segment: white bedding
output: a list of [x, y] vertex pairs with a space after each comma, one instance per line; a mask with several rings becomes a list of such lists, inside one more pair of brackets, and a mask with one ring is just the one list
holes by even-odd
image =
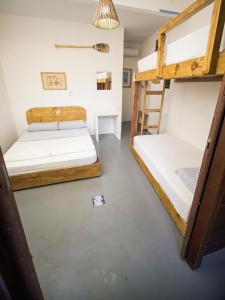
[[78, 128], [76, 129], [71, 129], [48, 131], [28, 132], [28, 131], [23, 134], [18, 140], [18, 142], [38, 141], [39, 140], [54, 139], [67, 138], [71, 137], [82, 136], [90, 135], [87, 129], [88, 128]]
[[[189, 34], [166, 46], [165, 57], [165, 65], [168, 65], [187, 60], [199, 57], [204, 56], [207, 46], [209, 30], [209, 24]], [[139, 72], [143, 72], [147, 70], [155, 69], [157, 64], [157, 51], [151, 54], [138, 61], [138, 66]], [[225, 49], [225, 30], [224, 29], [220, 50], [221, 51]]]
[[95, 148], [91, 137], [86, 127], [81, 129], [49, 131], [47, 131], [43, 134], [40, 132], [30, 132], [29, 134], [25, 133], [7, 152], [4, 157], [9, 175], [14, 175], [23, 173], [68, 167], [72, 167], [90, 164], [96, 162], [97, 156]]
[[200, 150], [176, 137], [168, 134], [161, 134], [159, 135], [154, 135], [136, 136], [134, 139], [134, 147], [137, 152], [144, 162], [152, 174], [163, 189], [169, 198], [176, 210], [185, 221], [187, 221], [193, 199], [193, 194], [185, 185], [177, 175], [175, 170], [182, 168], [199, 168], [203, 157], [203, 153]]
[[182, 168], [175, 170], [175, 171], [177, 175], [189, 190], [194, 194], [196, 188], [198, 177], [199, 177], [200, 169], [201, 168]]

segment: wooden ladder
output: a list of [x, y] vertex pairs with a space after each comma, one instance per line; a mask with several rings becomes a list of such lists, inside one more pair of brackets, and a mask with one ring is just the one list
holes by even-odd
[[[141, 120], [141, 125], [140, 134], [143, 135], [143, 131], [149, 129], [157, 129], [157, 134], [159, 134], [160, 130], [160, 128], [162, 113], [164, 99], [165, 89], [165, 82], [164, 80], [163, 89], [161, 90], [148, 90], [148, 81], [145, 81], [144, 90], [144, 101], [143, 105], [142, 110], [139, 111], [140, 116]], [[154, 96], [152, 95], [159, 96], [161, 95], [160, 103], [160, 107], [158, 108], [147, 108], [148, 104], [148, 96]], [[159, 113], [158, 123], [154, 125], [148, 125], [147, 123], [148, 117], [148, 113]]]

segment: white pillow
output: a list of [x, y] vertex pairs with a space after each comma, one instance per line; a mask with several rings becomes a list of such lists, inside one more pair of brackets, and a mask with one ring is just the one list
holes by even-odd
[[58, 128], [58, 122], [34, 122], [36, 123], [31, 123], [26, 131], [31, 132], [48, 131], [54, 131], [58, 129], [57, 126]]
[[74, 121], [62, 121], [58, 123], [58, 129], [61, 130], [77, 129], [87, 127], [86, 122], [87, 121], [81, 120], [78, 120]]

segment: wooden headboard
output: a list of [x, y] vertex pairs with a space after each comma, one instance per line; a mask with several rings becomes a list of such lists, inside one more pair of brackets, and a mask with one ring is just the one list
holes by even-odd
[[83, 107], [75, 106], [66, 106], [64, 107], [42, 107], [32, 108], [27, 111], [26, 114], [28, 124], [34, 123], [37, 122], [50, 122], [65, 121], [82, 120], [86, 120], [86, 111]]

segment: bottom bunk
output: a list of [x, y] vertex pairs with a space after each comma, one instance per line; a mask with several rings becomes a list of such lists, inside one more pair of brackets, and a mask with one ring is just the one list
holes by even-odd
[[134, 155], [145, 174], [158, 194], [173, 220], [182, 234], [183, 236], [185, 234], [188, 218], [192, 203], [195, 189], [202, 160], [203, 154], [199, 149], [172, 135], [166, 134], [162, 134], [158, 135], [135, 136], [133, 145], [131, 148]]

